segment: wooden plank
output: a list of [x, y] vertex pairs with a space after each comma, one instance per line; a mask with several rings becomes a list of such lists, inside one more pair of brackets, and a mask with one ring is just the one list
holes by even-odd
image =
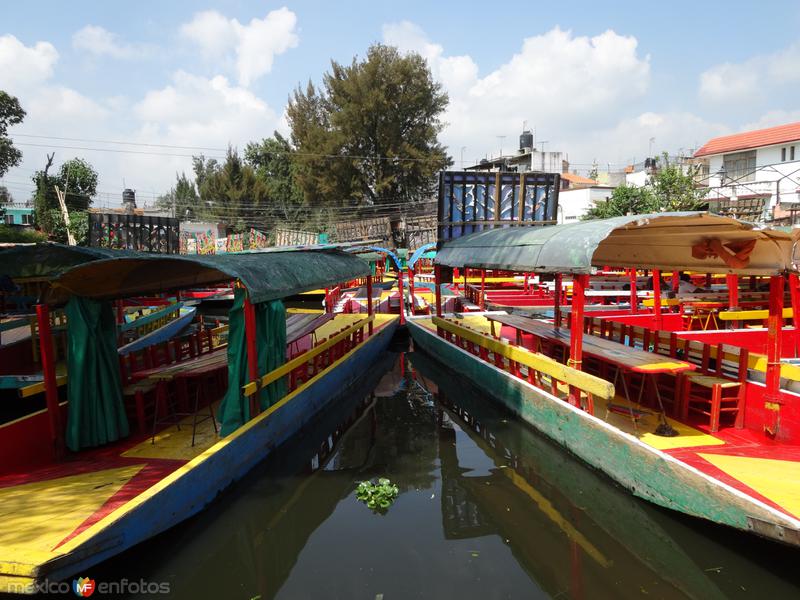
[[[45, 392], [45, 385], [43, 381], [19, 388], [18, 392], [20, 397], [26, 397]], [[65, 385], [67, 382], [67, 375], [56, 376], [56, 382], [58, 387]]]
[[[726, 311], [720, 311], [717, 316], [720, 320], [727, 321], [762, 320], [768, 319], [768, 310], [728, 310]], [[783, 318], [793, 318], [793, 310], [791, 307], [783, 308]]]
[[374, 321], [376, 315], [372, 315], [358, 321], [343, 331], [331, 337], [325, 342], [289, 361], [280, 367], [264, 375], [257, 381], [250, 382], [242, 387], [242, 391], [243, 395], [248, 396], [255, 393], [260, 389], [281, 378], [287, 375], [293, 370], [301, 366], [318, 355], [332, 347], [356, 331], [363, 328], [369, 323]]
[[433, 316], [432, 321], [434, 325], [457, 335], [490, 351], [566, 383], [603, 399], [613, 399], [615, 395], [615, 389], [613, 384], [596, 376], [577, 370], [562, 364], [542, 354], [533, 352], [517, 346], [512, 346], [505, 341], [496, 339], [460, 325], [452, 321]]

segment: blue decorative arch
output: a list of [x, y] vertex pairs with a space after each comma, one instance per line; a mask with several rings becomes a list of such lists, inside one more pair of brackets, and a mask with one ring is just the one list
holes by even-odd
[[415, 263], [427, 252], [432, 249], [436, 248], [436, 243], [427, 243], [415, 250], [415, 251], [407, 263], [408, 267], [413, 269]]
[[377, 252], [383, 253], [391, 257], [399, 272], [402, 269], [401, 262], [398, 256], [392, 251], [386, 248], [374, 246], [357, 246], [359, 247], [348, 248], [346, 252], [355, 252], [363, 250], [371, 250]]

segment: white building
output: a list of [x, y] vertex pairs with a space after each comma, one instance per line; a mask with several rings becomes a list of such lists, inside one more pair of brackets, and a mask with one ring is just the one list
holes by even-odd
[[559, 202], [557, 212], [557, 220], [559, 224], [578, 222], [597, 202], [606, 201], [611, 197], [614, 187], [602, 185], [594, 185], [575, 189], [562, 189], [559, 193]]
[[718, 205], [721, 212], [735, 214], [756, 213], [760, 207], [761, 218], [765, 220], [782, 217], [793, 207], [800, 207], [800, 131], [800, 122], [711, 139], [694, 153], [694, 158], [708, 160], [709, 201]]

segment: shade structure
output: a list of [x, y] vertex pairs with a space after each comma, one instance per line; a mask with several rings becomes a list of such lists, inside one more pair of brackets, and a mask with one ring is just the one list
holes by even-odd
[[215, 284], [237, 280], [247, 289], [251, 302], [258, 303], [280, 298], [368, 275], [370, 271], [368, 263], [354, 255], [330, 248], [316, 250], [288, 249], [203, 256], [183, 256], [134, 253], [92, 262], [77, 266], [63, 273], [53, 281], [46, 299], [52, 303], [59, 303], [74, 295], [98, 300], [159, 293], [184, 288]]
[[128, 255], [132, 253], [124, 251], [76, 246], [48, 242], [32, 244], [20, 244], [0, 249], [0, 275], [5, 275], [13, 279], [53, 277], [75, 266], [89, 262], [122, 255]]
[[[448, 242], [437, 253], [435, 264], [458, 268], [469, 267], [518, 271], [588, 274], [595, 268], [607, 266], [716, 273], [734, 273], [758, 275], [774, 275], [796, 269], [793, 263], [793, 247], [799, 233], [765, 228], [731, 218], [702, 212], [680, 212], [637, 215], [587, 221], [566, 225], [498, 228], [465, 236]], [[736, 246], [755, 241], [746, 266], [731, 268], [721, 257], [696, 258], [692, 248], [709, 240], [718, 240], [721, 244]]]

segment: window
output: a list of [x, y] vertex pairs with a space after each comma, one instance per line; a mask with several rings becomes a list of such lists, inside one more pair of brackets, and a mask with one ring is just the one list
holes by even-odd
[[755, 177], [756, 161], [756, 150], [734, 153], [723, 156], [723, 164], [727, 182], [734, 181], [732, 182], [740, 181], [744, 182], [749, 181], [753, 181]]
[[22, 219], [22, 224], [25, 225], [33, 225], [33, 215], [31, 214], [23, 214], [21, 215]]
[[786, 147], [783, 147], [781, 150], [781, 162], [785, 162], [786, 160]]
[[13, 225], [14, 223], [14, 219], [13, 215], [12, 215], [8, 214], [10, 215], [5, 215], [4, 218], [5, 224], [9, 225]]
[[790, 160], [794, 161], [795, 159], [795, 146], [791, 146], [790, 149]]

